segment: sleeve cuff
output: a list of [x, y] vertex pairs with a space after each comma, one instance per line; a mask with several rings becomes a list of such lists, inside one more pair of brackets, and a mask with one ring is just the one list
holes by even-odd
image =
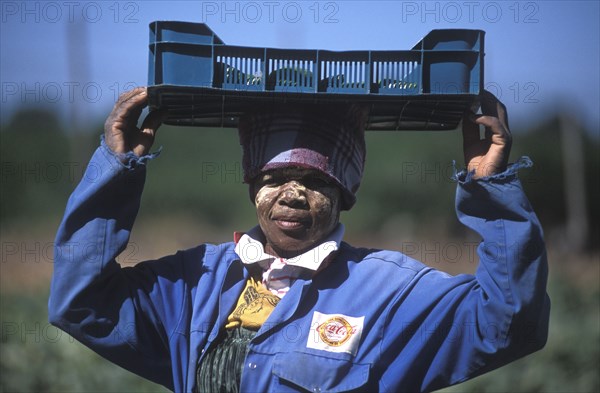
[[157, 157], [161, 154], [162, 150], [162, 146], [155, 152], [139, 157], [132, 151], [130, 151], [124, 154], [120, 153], [116, 153], [110, 149], [107, 145], [103, 134], [100, 138], [101, 143], [101, 147], [111, 156], [123, 167], [127, 169], [134, 169], [141, 166], [145, 166], [147, 162]]
[[457, 172], [455, 160], [453, 163], [454, 172], [451, 179], [461, 184], [466, 184], [474, 182], [483, 182], [487, 183], [494, 182], [501, 183], [511, 181], [516, 178], [518, 171], [522, 168], [528, 168], [533, 166], [532, 160], [527, 156], [522, 156], [514, 164], [509, 164], [506, 170], [500, 173], [475, 179], [474, 176], [475, 170], [468, 172], [464, 169], [459, 172]]

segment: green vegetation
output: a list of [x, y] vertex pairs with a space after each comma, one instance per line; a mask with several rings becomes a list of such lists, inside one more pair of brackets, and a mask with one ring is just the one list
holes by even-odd
[[1, 379], [0, 392], [87, 392], [91, 391], [114, 392], [158, 392], [167, 390], [158, 385], [146, 381], [106, 361], [76, 341], [72, 337], [47, 323], [46, 301], [47, 293], [36, 293], [23, 296], [14, 294], [3, 296], [2, 329], [0, 365]]

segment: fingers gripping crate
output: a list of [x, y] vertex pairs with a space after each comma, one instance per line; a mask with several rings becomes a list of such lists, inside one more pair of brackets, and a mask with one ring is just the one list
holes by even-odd
[[433, 30], [410, 50], [372, 51], [342, 51], [282, 49], [225, 45], [221, 39], [204, 24], [177, 22], [153, 22], [150, 26], [149, 67], [149, 91], [151, 107], [168, 109], [167, 124], [235, 127], [240, 114], [255, 104], [275, 101], [324, 103], [333, 102], [355, 102], [370, 106], [369, 129], [454, 129], [460, 121], [465, 110], [477, 106], [477, 97], [483, 85], [484, 31], [459, 29]]

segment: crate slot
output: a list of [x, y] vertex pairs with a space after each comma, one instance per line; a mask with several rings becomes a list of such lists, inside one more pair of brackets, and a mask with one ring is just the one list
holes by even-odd
[[415, 94], [419, 92], [420, 72], [420, 68], [418, 62], [373, 62], [373, 78], [372, 82], [375, 86], [374, 90], [381, 94], [398, 94], [403, 95]]
[[362, 94], [368, 93], [369, 65], [369, 51], [363, 51], [339, 52], [327, 51], [319, 51], [318, 55], [319, 71], [319, 81], [318, 92], [329, 93]]
[[215, 62], [214, 87], [233, 90], [264, 90], [264, 51], [256, 48], [252, 48], [228, 46], [218, 46], [214, 48], [215, 52]]
[[315, 92], [315, 77], [316, 51], [297, 51], [272, 49], [266, 51], [267, 65], [267, 81], [266, 90], [286, 92]]
[[364, 62], [348, 61], [320, 61], [321, 69], [321, 79], [318, 91], [323, 92], [366, 92], [366, 86], [367, 64]]
[[261, 59], [250, 58], [230, 57], [229, 56], [223, 57], [218, 56], [216, 61], [220, 71], [221, 87], [229, 89], [248, 89], [252, 88], [262, 90], [263, 86], [263, 65]]

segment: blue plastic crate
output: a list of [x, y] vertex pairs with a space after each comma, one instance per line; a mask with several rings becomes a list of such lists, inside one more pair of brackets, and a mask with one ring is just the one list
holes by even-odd
[[480, 30], [455, 29], [433, 30], [410, 50], [368, 51], [340, 51], [284, 49], [236, 46], [227, 45], [204, 24], [180, 22], [157, 22], [150, 24], [149, 67], [148, 82], [151, 108], [166, 108], [170, 112], [166, 124], [235, 127], [239, 116], [251, 106], [275, 101], [324, 103], [331, 102], [356, 102], [371, 106], [368, 129], [431, 129], [440, 130], [456, 128], [465, 110], [475, 108], [478, 104], [477, 98], [483, 86], [484, 32]]

